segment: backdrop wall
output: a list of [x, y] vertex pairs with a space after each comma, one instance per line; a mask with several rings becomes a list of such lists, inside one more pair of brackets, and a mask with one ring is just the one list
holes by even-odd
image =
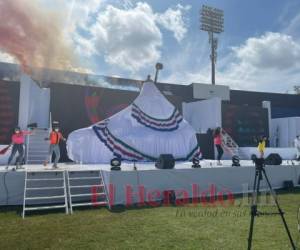
[[19, 100], [20, 84], [17, 82], [12, 82], [2, 81], [1, 79], [0, 84], [0, 144], [9, 144], [10, 142], [11, 137], [13, 129], [18, 123], [19, 104]]
[[211, 99], [200, 101], [188, 103], [184, 103], [182, 104], [183, 108], [183, 116], [185, 120], [189, 122], [191, 126], [195, 129], [197, 133], [206, 133], [209, 128], [213, 129], [217, 127], [221, 127], [221, 99], [216, 97]]
[[269, 136], [268, 123], [268, 110], [265, 108], [253, 106], [248, 106], [234, 105], [226, 103], [223, 103], [222, 108], [222, 126], [226, 131], [237, 143], [241, 147], [257, 146], [257, 138], [263, 135]]
[[296, 136], [300, 134], [300, 117], [289, 117], [287, 118], [281, 118], [273, 119], [271, 120], [272, 126], [272, 136], [273, 140], [271, 142], [273, 146], [278, 147], [294, 147], [294, 140]]
[[20, 90], [20, 94], [19, 117], [19, 126], [23, 129], [27, 128], [27, 125], [31, 123], [37, 123], [38, 127], [43, 128], [49, 128], [49, 121], [50, 99], [50, 89], [40, 88], [30, 77], [26, 75], [22, 75], [20, 82], [21, 85]]

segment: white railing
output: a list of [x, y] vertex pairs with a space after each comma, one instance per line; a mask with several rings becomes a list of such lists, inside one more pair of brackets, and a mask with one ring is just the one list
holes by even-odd
[[221, 129], [222, 143], [223, 148], [233, 156], [235, 155], [239, 156], [239, 147], [238, 145], [228, 133], [223, 129]]
[[24, 159], [26, 164], [27, 164], [29, 153], [29, 145], [30, 135], [28, 135], [26, 136], [25, 151], [25, 159]]
[[50, 111], [49, 116], [49, 125], [48, 128], [49, 126], [49, 131], [52, 131], [52, 115]]

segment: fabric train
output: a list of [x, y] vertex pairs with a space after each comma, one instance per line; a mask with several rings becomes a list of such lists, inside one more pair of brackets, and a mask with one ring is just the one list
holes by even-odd
[[117, 157], [125, 161], [135, 161], [139, 162], [156, 161], [160, 154], [172, 154], [177, 161], [185, 161], [190, 160], [200, 154], [195, 131], [183, 118], [179, 111], [171, 104], [157, 88], [152, 81], [148, 81], [143, 84], [140, 94], [131, 105], [107, 119], [99, 122], [89, 127], [74, 131], [69, 135], [67, 143], [68, 155], [73, 161], [85, 163], [109, 163], [111, 159]]

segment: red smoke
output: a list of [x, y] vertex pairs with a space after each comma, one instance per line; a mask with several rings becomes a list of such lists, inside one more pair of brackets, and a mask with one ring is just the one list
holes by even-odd
[[44, 10], [38, 6], [36, 1], [32, 0], [0, 0], [0, 50], [10, 54], [19, 61], [24, 72], [30, 73], [32, 67], [43, 67], [63, 69], [73, 61], [73, 57], [71, 51], [66, 44], [62, 28], [63, 26], [60, 22], [58, 16]]

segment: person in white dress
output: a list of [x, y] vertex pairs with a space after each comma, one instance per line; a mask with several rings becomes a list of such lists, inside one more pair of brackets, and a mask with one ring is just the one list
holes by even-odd
[[300, 135], [297, 135], [295, 139], [294, 140], [294, 147], [296, 148], [297, 152], [297, 160], [300, 161]]

